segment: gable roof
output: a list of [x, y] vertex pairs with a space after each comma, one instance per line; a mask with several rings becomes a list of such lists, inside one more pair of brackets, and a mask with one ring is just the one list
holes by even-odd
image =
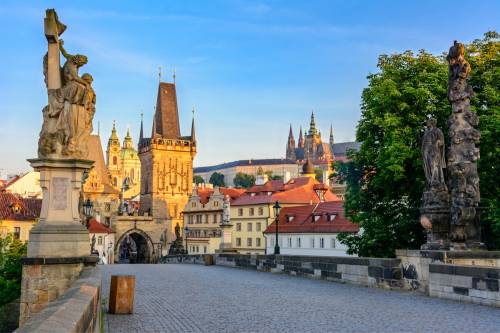
[[92, 170], [95, 170], [100, 180], [104, 187], [103, 193], [118, 194], [121, 192], [112, 187], [110, 181], [110, 177], [108, 169], [106, 167], [104, 159], [104, 154], [101, 143], [100, 136], [98, 135], [89, 135], [88, 140], [88, 145], [89, 149], [88, 158], [94, 162]]
[[[359, 231], [359, 226], [346, 218], [344, 214], [343, 201], [330, 201], [316, 204], [290, 207], [285, 207], [280, 211], [279, 218], [279, 233], [329, 233], [350, 232], [355, 233]], [[263, 233], [275, 233], [276, 222], [272, 222]], [[333, 220], [329, 220], [329, 216], [334, 216]], [[313, 217], [317, 215], [317, 220]]]
[[[246, 191], [242, 189], [219, 187], [220, 192], [221, 192], [224, 196], [229, 195], [230, 199], [230, 203], [236, 199]], [[212, 188], [198, 188], [197, 191], [200, 198], [200, 203], [205, 204], [209, 202], [210, 196], [214, 193], [214, 189]]]
[[[9, 192], [1, 191], [0, 194], [0, 219], [11, 220], [20, 220], [24, 221], [29, 220], [34, 220], [38, 218], [40, 214], [42, 201], [41, 199], [29, 198], [23, 198], [18, 195]], [[12, 209], [13, 205], [18, 205], [20, 209], [19, 213], [15, 213]]]
[[[314, 185], [321, 184], [313, 178], [307, 177], [300, 177], [298, 178], [294, 178], [286, 183], [280, 180], [272, 180], [267, 182], [263, 185], [256, 185], [249, 189], [242, 195], [232, 203], [233, 206], [261, 204], [266, 203], [272, 203], [278, 200], [280, 203], [295, 204], [307, 204], [320, 202], [314, 190]], [[325, 193], [325, 200], [329, 201], [338, 200], [340, 199], [330, 191]]]

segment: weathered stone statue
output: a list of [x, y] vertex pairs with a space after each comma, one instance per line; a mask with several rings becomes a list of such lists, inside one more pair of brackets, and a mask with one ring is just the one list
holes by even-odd
[[[80, 77], [78, 72], [80, 67], [87, 63], [87, 57], [79, 54], [71, 55], [65, 49], [63, 40], [59, 38], [67, 27], [59, 21], [55, 10], [49, 9], [46, 14], [45, 25], [45, 32], [49, 45], [49, 49], [43, 60], [45, 81], [47, 87], [48, 105], [43, 108], [43, 124], [39, 139], [38, 158], [75, 158], [86, 159], [88, 154], [87, 145], [87, 139], [92, 130], [92, 121], [95, 110], [96, 95], [91, 85], [93, 80], [91, 74], [85, 74]], [[60, 52], [66, 60], [62, 68], [60, 66]]]
[[433, 117], [427, 120], [427, 127], [422, 138], [422, 155], [426, 180], [426, 187], [422, 198], [421, 223], [428, 231], [428, 241], [424, 248], [427, 249], [446, 249], [449, 245], [448, 241], [449, 227], [449, 196], [443, 171], [446, 167], [445, 160], [445, 140], [442, 131], [436, 127], [436, 121]]
[[172, 255], [181, 254], [185, 253], [185, 252], [181, 236], [180, 227], [178, 223], [177, 223], [174, 230], [175, 230], [175, 234], [176, 238], [172, 243], [169, 249], [168, 255]]
[[464, 57], [464, 45], [455, 41], [449, 52], [447, 58], [449, 65], [448, 92], [448, 98], [452, 106], [452, 114], [448, 120], [449, 130], [448, 134], [449, 142], [449, 147], [447, 155], [447, 166], [449, 177], [449, 186], [451, 197], [451, 238], [452, 242], [466, 243], [463, 247], [477, 247], [480, 243], [479, 216], [476, 210], [480, 200], [479, 185], [479, 179], [476, 162], [479, 157], [479, 150], [475, 145], [480, 140], [480, 132], [475, 128], [478, 124], [478, 118], [475, 113], [470, 111], [470, 99], [473, 95], [473, 91], [467, 80], [471, 69], [469, 64]]

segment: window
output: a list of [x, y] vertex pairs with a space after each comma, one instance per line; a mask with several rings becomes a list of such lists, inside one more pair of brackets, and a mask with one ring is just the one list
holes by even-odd
[[248, 223], [247, 226], [247, 231], [251, 232], [252, 230], [252, 223]]
[[256, 246], [259, 247], [261, 246], [261, 238], [256, 238]]
[[117, 157], [115, 156], [113, 156], [112, 162], [113, 160], [113, 165], [117, 165]]
[[217, 220], [218, 214], [213, 214], [213, 223], [217, 223]]
[[196, 207], [196, 202], [193, 201], [191, 204], [191, 207], [194, 208]]
[[313, 222], [317, 222], [320, 218], [322, 216], [318, 215], [313, 215]]
[[252, 238], [247, 238], [247, 246], [252, 246]]
[[196, 216], [196, 222], [197, 224], [201, 224], [202, 223], [201, 218], [202, 220], [202, 214], [201, 216], [200, 214]]
[[13, 238], [16, 239], [20, 239], [21, 232], [21, 228], [19, 227], [14, 227]]
[[131, 168], [130, 173], [130, 178], [133, 183], [134, 180], [134, 168]]
[[269, 240], [270, 245], [272, 248], [275, 244], [275, 240], [274, 237], [270, 237]]
[[242, 208], [238, 208], [238, 216], [242, 216], [243, 214], [243, 209]]
[[249, 214], [250, 216], [254, 216], [254, 208], [250, 208], [249, 210]]
[[209, 219], [209, 215], [207, 214], [205, 214], [205, 224], [207, 224]]
[[310, 246], [311, 248], [315, 248], [315, 240], [316, 239], [312, 238], [310, 240]]
[[259, 215], [263, 215], [263, 208], [261, 207], [258, 208], [258, 213]]
[[288, 215], [287, 218], [287, 222], [292, 222], [294, 218], [294, 216], [290, 215]]
[[258, 222], [256, 224], [256, 231], [261, 231], [261, 224], [262, 223]]
[[103, 237], [102, 236], [98, 236], [98, 240], [97, 243], [98, 245], [102, 245]]
[[219, 206], [219, 202], [217, 201], [215, 201], [214, 204], [215, 207], [218, 207]]
[[288, 239], [288, 247], [291, 248], [292, 248], [292, 239], [290, 236]]
[[301, 248], [301, 239], [299, 236], [296, 241], [297, 248]]
[[324, 248], [325, 247], [324, 244], [324, 238], [320, 238], [320, 248]]
[[204, 246], [204, 253], [207, 253], [207, 248], [208, 247]]
[[236, 226], [236, 231], [241, 231], [241, 223], [237, 223]]
[[196, 246], [196, 252], [199, 253], [199, 246]]
[[241, 246], [241, 238], [236, 238], [236, 246], [239, 246], [237, 247]]
[[336, 248], [336, 242], [335, 238], [331, 238], [330, 243], [331, 243], [330, 247], [332, 248]]
[[110, 217], [105, 217], [105, 223], [108, 227], [110, 224]]
[[329, 214], [328, 217], [328, 221], [330, 221], [330, 222], [334, 220], [336, 218], [336, 214]]

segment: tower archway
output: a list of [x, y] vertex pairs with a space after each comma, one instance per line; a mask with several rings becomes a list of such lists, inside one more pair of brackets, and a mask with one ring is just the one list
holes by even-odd
[[139, 263], [151, 263], [154, 258], [154, 248], [152, 240], [147, 233], [139, 229], [131, 229], [122, 234], [122, 235], [116, 243], [115, 248], [115, 257], [118, 261], [118, 263], [128, 263], [132, 264]]

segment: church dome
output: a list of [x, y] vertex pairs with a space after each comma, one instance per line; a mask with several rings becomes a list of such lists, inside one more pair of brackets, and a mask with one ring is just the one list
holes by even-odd
[[303, 174], [314, 174], [314, 166], [310, 159], [308, 159], [306, 163], [303, 166], [302, 171], [303, 169]]

